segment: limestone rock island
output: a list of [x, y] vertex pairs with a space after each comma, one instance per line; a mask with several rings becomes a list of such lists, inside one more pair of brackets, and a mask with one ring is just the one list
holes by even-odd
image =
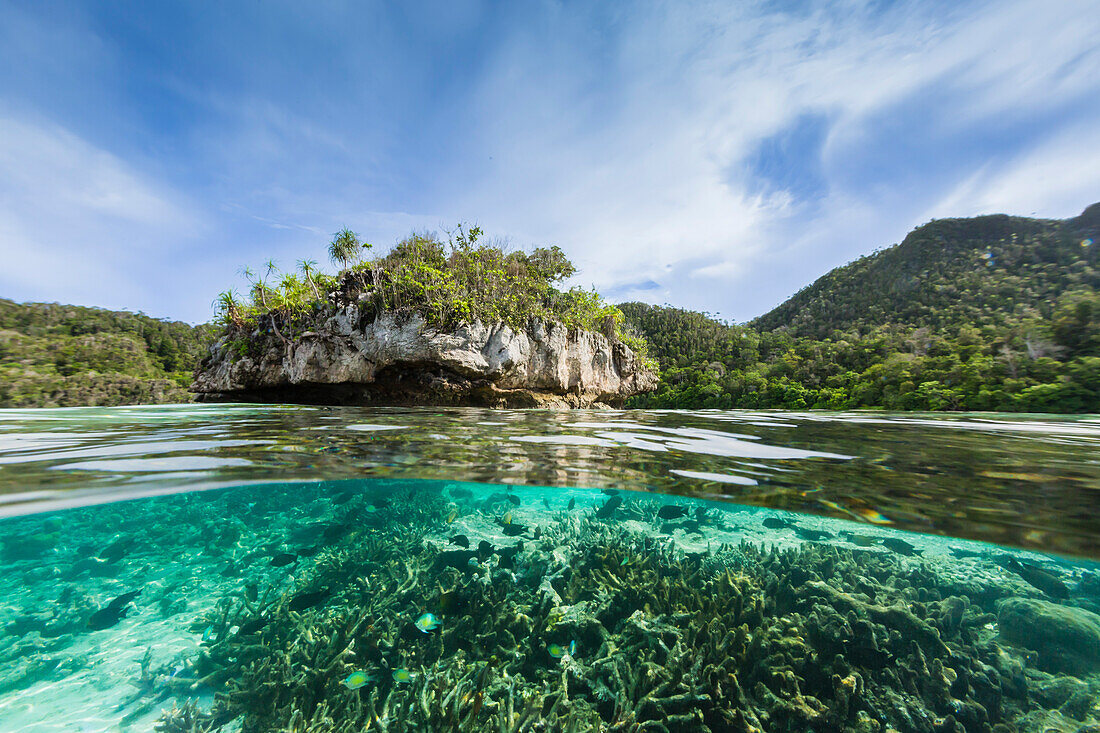
[[220, 299], [222, 333], [196, 370], [192, 389], [201, 401], [230, 401], [365, 405], [452, 405], [571, 408], [617, 406], [630, 396], [653, 390], [659, 382], [655, 366], [645, 353], [646, 342], [622, 330], [622, 313], [595, 293], [581, 289], [559, 290], [553, 285], [575, 271], [558, 248], [541, 248], [525, 254], [477, 244], [477, 228], [442, 241], [433, 236], [412, 236], [381, 259], [350, 262], [366, 248], [346, 229], [335, 237], [329, 253], [346, 266], [334, 277], [313, 271], [311, 262], [300, 263], [301, 274], [279, 274], [270, 262], [267, 277], [250, 276], [251, 302], [241, 302], [230, 292]]

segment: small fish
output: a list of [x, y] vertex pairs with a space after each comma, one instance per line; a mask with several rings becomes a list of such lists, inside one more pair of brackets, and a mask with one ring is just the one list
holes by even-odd
[[923, 551], [918, 549], [906, 541], [898, 538], [884, 538], [881, 543], [886, 548], [898, 554], [906, 556], [917, 556], [921, 555]]
[[556, 659], [561, 659], [567, 652], [571, 657], [574, 654], [576, 645], [575, 641], [571, 641], [568, 646], [564, 647], [555, 643], [548, 645], [547, 650], [550, 656]]
[[399, 684], [406, 684], [410, 682], [415, 678], [415, 674], [404, 668], [398, 668], [393, 671], [392, 677], [395, 682]]
[[324, 547], [321, 543], [313, 546], [309, 547], [300, 548], [297, 553], [299, 557], [315, 557]]
[[765, 528], [776, 530], [783, 529], [796, 526], [793, 521], [777, 517], [766, 517], [762, 523]]
[[297, 555], [292, 553], [283, 552], [277, 554], [272, 557], [269, 564], [273, 567], [283, 567], [289, 565], [297, 560]]
[[1002, 565], [1018, 575], [1029, 584], [1054, 598], [1065, 599], [1069, 597], [1070, 593], [1068, 588], [1057, 574], [1033, 564], [1019, 561], [1009, 556], [1002, 556]]
[[604, 519], [610, 517], [619, 506], [623, 503], [623, 499], [616, 495], [612, 495], [599, 510], [596, 511], [595, 516], [597, 518]]
[[511, 548], [502, 548], [497, 552], [499, 559], [498, 566], [505, 569], [512, 569], [514, 566], [515, 559], [519, 552], [523, 550], [524, 546], [524, 542], [519, 542]]
[[264, 616], [259, 616], [241, 625], [238, 629], [237, 634], [241, 636], [248, 636], [257, 633], [269, 624], [271, 618]]
[[462, 571], [468, 571], [471, 566], [471, 561], [475, 566], [478, 562], [477, 557], [478, 553], [471, 550], [445, 550], [438, 555], [435, 562], [438, 568], [447, 567], [452, 567]]
[[506, 512], [498, 523], [503, 525], [507, 525], [512, 523], [513, 517], [511, 511]]
[[794, 530], [796, 535], [808, 541], [814, 542], [818, 542], [832, 537], [832, 534], [826, 531], [817, 530], [805, 528], [797, 528]]
[[476, 554], [482, 557], [487, 557], [495, 552], [492, 544], [485, 540], [479, 542]]
[[441, 623], [435, 615], [429, 612], [422, 615], [415, 621], [415, 627], [423, 633], [427, 634], [439, 627]]
[[317, 591], [300, 593], [292, 598], [288, 605], [288, 610], [299, 612], [320, 605], [331, 595], [331, 591], [328, 587]]
[[571, 498], [567, 506], [567, 511], [571, 511], [575, 508], [576, 504], [576, 500], [575, 498]]
[[212, 640], [214, 636], [214, 626], [208, 626], [204, 631], [200, 639], [204, 642], [208, 642]]
[[660, 519], [667, 520], [673, 520], [687, 515], [687, 509], [679, 505], [670, 505], [672, 504], [663, 506], [658, 510], [657, 515]]
[[469, 548], [470, 544], [469, 538], [463, 534], [459, 534], [450, 538], [449, 544], [457, 546], [464, 548]]
[[460, 602], [460, 597], [454, 589], [445, 592], [440, 585], [438, 604], [441, 610], [446, 611], [454, 611]]
[[131, 539], [124, 539], [120, 538], [107, 546], [98, 554], [98, 557], [112, 563], [117, 562], [128, 553], [129, 549], [135, 542]]
[[618, 495], [619, 491], [614, 489], [602, 489], [601, 492], [602, 493], [609, 496], [614, 496]]
[[502, 529], [504, 535], [513, 537], [522, 535], [527, 529], [526, 525], [523, 525], [510, 523], [503, 526]]
[[341, 683], [350, 690], [356, 690], [370, 683], [375, 678], [370, 674], [361, 670], [357, 670], [348, 675]]
[[103, 630], [117, 625], [122, 619], [126, 617], [128, 610], [126, 606], [115, 608], [108, 606], [93, 613], [89, 618], [87, 623], [87, 627], [92, 630]]
[[856, 534], [849, 531], [844, 531], [839, 534], [849, 542], [860, 547], [870, 547], [876, 544], [880, 540], [872, 536]]
[[453, 523], [456, 518], [457, 518], [458, 512], [457, 508], [450, 511], [446, 518], [445, 523], [449, 524]]
[[955, 547], [949, 547], [949, 551], [954, 557], [962, 559], [963, 558], [972, 558], [983, 557], [984, 553], [978, 551]]
[[138, 589], [121, 595], [115, 598], [106, 607], [118, 610], [122, 608], [134, 600], [138, 596], [142, 593], [142, 589]]
[[514, 505], [518, 507], [521, 503], [521, 499], [517, 496], [513, 494], [507, 494], [506, 499]]
[[329, 525], [324, 531], [322, 536], [325, 541], [332, 542], [342, 537], [351, 529], [352, 525], [349, 523], [341, 523], [337, 522]]

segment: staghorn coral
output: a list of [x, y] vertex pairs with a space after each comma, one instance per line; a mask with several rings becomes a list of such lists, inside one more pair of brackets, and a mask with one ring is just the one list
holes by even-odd
[[[163, 730], [215, 730], [238, 718], [244, 731], [286, 730], [313, 733], [367, 730], [764, 731], [992, 731], [1041, 710], [1030, 691], [1036, 680], [1021, 655], [1000, 645], [993, 630], [999, 591], [987, 589], [962, 597], [950, 578], [925, 561], [813, 543], [785, 551], [747, 543], [717, 547], [711, 554], [684, 554], [673, 541], [630, 530], [620, 523], [562, 514], [502, 568], [498, 547], [486, 558], [471, 552], [472, 566], [438, 561], [445, 551], [425, 537], [441, 526], [453, 505], [434, 492], [414, 492], [402, 498], [401, 512], [363, 514], [365, 501], [353, 500], [335, 521], [356, 524], [289, 582], [273, 581], [223, 601], [196, 620], [195, 628], [213, 628], [212, 639], [192, 664], [189, 689], [213, 689], [217, 698], [209, 712], [190, 707], [165, 714]], [[1061, 694], [1049, 684], [1049, 699], [1082, 725], [1096, 724], [1086, 687]], [[439, 615], [443, 627], [425, 635], [412, 622], [426, 610]], [[374, 675], [368, 686], [350, 691], [340, 681], [356, 669]], [[559, 659], [548, 654], [549, 644], [576, 645]], [[391, 673], [400, 667], [414, 673], [409, 682], [395, 682]], [[295, 611], [295, 598], [312, 601]]]

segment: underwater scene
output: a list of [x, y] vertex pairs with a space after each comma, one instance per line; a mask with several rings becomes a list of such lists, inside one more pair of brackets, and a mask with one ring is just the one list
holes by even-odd
[[573, 411], [189, 406], [0, 411], [0, 731], [635, 731], [1100, 732], [1100, 419], [1084, 417], [859, 413]]

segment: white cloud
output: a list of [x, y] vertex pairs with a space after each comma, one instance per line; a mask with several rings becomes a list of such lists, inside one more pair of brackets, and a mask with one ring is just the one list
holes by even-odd
[[156, 263], [166, 281], [178, 274], [171, 261], [180, 242], [195, 232], [200, 222], [179, 195], [143, 176], [123, 160], [56, 125], [0, 115], [0, 251], [5, 266], [0, 271], [0, 285], [7, 297], [57, 299], [60, 293], [71, 301], [117, 307], [141, 307], [159, 286], [148, 273], [158, 271], [148, 265]]
[[[359, 44], [331, 43], [332, 65], [317, 64], [306, 42], [276, 59], [270, 56], [280, 29], [302, 21], [293, 13], [272, 11], [263, 26], [222, 59], [228, 80], [213, 81], [188, 57], [149, 84], [177, 101], [178, 125], [143, 129], [140, 121], [125, 127], [148, 136], [153, 161], [124, 159], [60, 125], [0, 113], [0, 295], [136, 307], [190, 319], [204, 319], [212, 293], [232, 282], [237, 267], [274, 256], [286, 266], [299, 257], [322, 259], [328, 234], [346, 225], [383, 247], [413, 229], [434, 229], [471, 219], [518, 244], [561, 244], [583, 270], [577, 281], [623, 297], [639, 297], [746, 318], [757, 314], [829, 268], [894, 240], [927, 218], [1001, 211], [1065, 216], [1097, 197], [1100, 21], [1092, 0], [880, 3], [872, 0], [796, 3], [784, 13], [765, 2], [671, 0], [568, 8], [547, 0], [509, 14], [468, 56], [450, 59], [451, 41], [487, 21], [473, 6], [460, 10], [458, 27], [438, 16], [426, 31], [434, 43], [402, 43], [385, 24], [364, 23], [381, 35]], [[819, 182], [809, 202], [796, 191], [758, 185], [750, 161], [760, 145], [808, 116], [824, 121], [824, 147], [806, 151]], [[58, 78], [133, 51], [95, 35], [72, 60], [40, 57]], [[1004, 140], [960, 164], [950, 146], [999, 124]], [[83, 80], [58, 96], [78, 101], [41, 112], [62, 119], [102, 91]], [[173, 186], [146, 171], [172, 166]], [[224, 48], [217, 26], [204, 41], [210, 49]], [[416, 19], [394, 26], [415, 37]], [[320, 15], [321, 28], [349, 16]], [[100, 84], [122, 97], [105, 71]], [[11, 101], [35, 108], [14, 89]], [[919, 136], [922, 147], [908, 150], [909, 136]]]
[[1083, 209], [1082, 196], [1088, 201], [1100, 200], [1100, 127], [1093, 125], [1081, 125], [1069, 129], [1038, 146], [997, 166], [985, 166], [963, 181], [934, 205], [924, 218], [938, 218], [976, 215], [995, 212], [1022, 215], [1033, 213], [1043, 216], [1063, 218], [1076, 215]]
[[[866, 190], [844, 184], [844, 168], [895, 105], [927, 96], [940, 126], [944, 135], [959, 127], [977, 128], [998, 117], [1021, 117], [1053, 110], [1093, 91], [1100, 96], [1100, 80], [1094, 73], [1100, 17], [1089, 0], [1070, 0], [1055, 4], [1020, 1], [948, 7], [914, 3], [879, 12], [877, 3], [832, 4], [802, 15], [768, 12], [764, 6], [722, 3], [653, 5], [638, 18], [617, 18], [618, 35], [602, 55], [577, 59], [568, 46], [545, 38], [575, 31], [560, 19], [539, 38], [521, 36], [499, 57], [476, 102], [484, 107], [485, 135], [479, 150], [498, 161], [491, 175], [448, 203], [458, 211], [474, 211], [522, 241], [561, 243], [583, 269], [581, 280], [611, 290], [648, 278], [667, 286], [650, 294], [698, 306], [703, 297], [725, 311], [732, 303], [719, 280], [740, 274], [749, 289], [757, 263], [785, 251], [791, 260], [789, 293], [804, 283], [808, 256], [825, 268], [895, 239], [922, 219], [928, 205], [943, 197], [942, 182], [919, 183], [920, 189]], [[744, 161], [760, 142], [810, 113], [827, 115], [831, 125], [822, 158], [828, 190], [815, 215], [805, 211], [781, 192], [766, 199], [753, 197]], [[967, 200], [970, 209], [1011, 206], [1023, 214], [1065, 201], [1088, 200], [1096, 166], [1090, 155], [1062, 155], [1070, 146], [1043, 143], [1014, 167], [996, 165], [981, 181], [982, 194]], [[1058, 163], [1039, 164], [1047, 154], [1060, 156]], [[699, 289], [700, 279], [715, 280], [710, 290]]]

